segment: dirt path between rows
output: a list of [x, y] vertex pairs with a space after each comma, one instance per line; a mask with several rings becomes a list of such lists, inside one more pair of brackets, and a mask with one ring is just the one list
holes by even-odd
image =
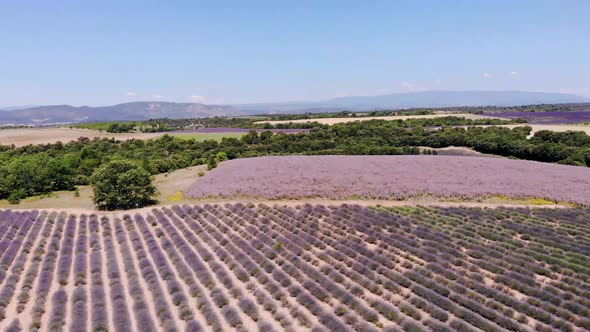
[[[220, 199], [192, 200], [184, 199], [173, 204], [167, 204], [151, 206], [138, 209], [118, 211], [99, 211], [91, 209], [77, 208], [43, 208], [42, 210], [50, 212], [54, 211], [59, 213], [64, 211], [70, 214], [91, 214], [104, 215], [108, 217], [121, 217], [125, 215], [133, 215], [137, 213], [146, 215], [154, 208], [172, 207], [174, 205], [179, 205], [186, 204], [190, 205], [238, 203], [249, 204], [283, 205], [292, 207], [306, 204], [319, 205], [340, 205], [344, 204], [353, 205], [357, 205], [365, 207], [373, 206], [394, 207], [413, 207], [411, 206], [446, 207], [485, 208], [485, 209], [502, 208], [543, 208], [560, 209], [571, 208], [575, 206], [564, 204], [534, 204], [518, 203], [518, 201], [510, 202], [453, 202], [437, 200], [425, 198], [419, 198], [400, 201], [394, 200], [337, 200], [321, 199], [282, 200], [231, 199]], [[25, 209], [13, 208], [10, 210], [24, 211], [32, 209]]]

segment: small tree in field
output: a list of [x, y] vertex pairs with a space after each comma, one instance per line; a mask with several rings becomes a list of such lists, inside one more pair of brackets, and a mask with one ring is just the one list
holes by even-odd
[[158, 192], [152, 182], [152, 177], [146, 170], [139, 166], [128, 161], [118, 160], [103, 165], [95, 171], [91, 177], [91, 183], [94, 188], [94, 203], [99, 210], [109, 210], [137, 208], [156, 203], [153, 197]]

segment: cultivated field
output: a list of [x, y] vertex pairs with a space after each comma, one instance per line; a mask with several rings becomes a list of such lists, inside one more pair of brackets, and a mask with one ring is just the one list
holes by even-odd
[[403, 199], [414, 196], [429, 195], [440, 197], [454, 197], [471, 199], [481, 196], [501, 195], [511, 197], [534, 197], [566, 202], [590, 204], [590, 172], [588, 168], [500, 158], [486, 158], [454, 156], [302, 156], [264, 157], [232, 160], [221, 164], [187, 190], [186, 196], [198, 198], [217, 197], [259, 197], [269, 199], [296, 199], [316, 197], [335, 199], [361, 198], [366, 199]]
[[27, 128], [5, 129], [0, 130], [0, 145], [12, 145], [19, 146], [55, 143], [59, 141], [65, 143], [78, 140], [81, 137], [86, 137], [90, 139], [99, 138], [115, 138], [119, 140], [125, 140], [137, 138], [140, 139], [147, 139], [162, 136], [162, 133], [110, 133], [93, 130], [72, 128], [50, 127], [42, 128]]
[[259, 133], [266, 131], [270, 131], [276, 134], [279, 133], [291, 134], [304, 133], [308, 133], [311, 129], [262, 129], [238, 128], [218, 127], [213, 128], [207, 128], [191, 129], [174, 131], [168, 132], [174, 134], [186, 134], [190, 133], [211, 134], [238, 133], [246, 134], [253, 130], [257, 131]]
[[527, 120], [527, 123], [532, 124], [543, 124], [548, 125], [577, 123], [586, 122], [590, 122], [590, 109], [586, 110], [578, 111], [561, 111], [539, 112], [512, 112], [490, 113], [486, 114], [493, 117], [500, 116], [506, 118], [515, 119], [519, 118]]
[[[563, 124], [553, 125], [531, 124], [513, 124], [511, 125], [487, 125], [465, 126], [452, 126], [458, 128], [479, 127], [483, 128], [490, 127], [505, 127], [511, 129], [519, 127], [527, 126], [532, 128], [529, 136], [528, 137], [529, 139], [534, 136], [535, 133], [541, 131], [565, 132], [572, 131], [581, 131], [590, 136], [590, 125], [577, 125], [571, 124], [567, 125]], [[437, 128], [432, 128], [432, 130], [437, 130], [441, 127], [435, 127]]]
[[[185, 130], [165, 132], [145, 133], [138, 132], [132, 133], [109, 133], [105, 131], [86, 129], [58, 127], [42, 127], [40, 128], [27, 128], [5, 129], [0, 129], [0, 145], [12, 145], [19, 146], [55, 143], [59, 141], [65, 143], [78, 140], [81, 137], [86, 137], [90, 139], [99, 138], [114, 138], [118, 140], [141, 139], [149, 139], [156, 138], [166, 135], [175, 136], [186, 139], [194, 139], [198, 141], [211, 140], [220, 140], [225, 137], [239, 138], [250, 131], [250, 129], [240, 128], [208, 128], [192, 130]], [[279, 129], [281, 130], [271, 130], [276, 133], [280, 132], [290, 134], [294, 133], [309, 132], [309, 130], [303, 129]], [[259, 132], [264, 131], [260, 128]]]
[[201, 142], [207, 140], [211, 140], [220, 141], [224, 138], [240, 138], [246, 134], [244, 133], [237, 133], [232, 132], [228, 133], [167, 133], [171, 136], [174, 136], [183, 139], [193, 139], [196, 141]]
[[[211, 140], [215, 140], [220, 141], [223, 137], [232, 138], [239, 138], [253, 130], [253, 129], [243, 128], [199, 128], [201, 129], [187, 130], [183, 130], [167, 132], [166, 133], [172, 136], [187, 139], [194, 139], [198, 141]], [[268, 131], [275, 133], [295, 134], [300, 133], [308, 133], [310, 129], [273, 129]], [[254, 130], [260, 133], [268, 130], [267, 129], [255, 129]]]
[[298, 120], [286, 120], [260, 121], [255, 123], [260, 124], [273, 124], [271, 125], [290, 123], [304, 123], [315, 122], [323, 124], [331, 125], [339, 123], [345, 123], [359, 121], [380, 120], [384, 120], [388, 121], [395, 120], [420, 119], [425, 119], [445, 117], [453, 116], [457, 117], [461, 117], [474, 120], [481, 119], [488, 119], [493, 118], [506, 120], [505, 118], [493, 116], [488, 116], [466, 113], [438, 113], [436, 114], [405, 116], [392, 116], [370, 117], [357, 117], [335, 118], [300, 119]]
[[[529, 125], [532, 129], [531, 134], [531, 138], [533, 134], [539, 131], [545, 130], [557, 132], [577, 131], [581, 131], [590, 136], [590, 125], [547, 125], [535, 124], [533, 125]], [[524, 125], [499, 125], [505, 127], [512, 129]], [[481, 126], [484, 127], [486, 126]]]
[[64, 213], [0, 211], [0, 329], [10, 331], [28, 330], [107, 331], [227, 331], [231, 330], [256, 331], [288, 330], [293, 331], [423, 331], [506, 331], [580, 331], [590, 329], [590, 260], [589, 209], [490, 209], [401, 208], [373, 209], [346, 205], [325, 207], [308, 205], [293, 207], [259, 205], [225, 204], [163, 208], [132, 216], [69, 215]]

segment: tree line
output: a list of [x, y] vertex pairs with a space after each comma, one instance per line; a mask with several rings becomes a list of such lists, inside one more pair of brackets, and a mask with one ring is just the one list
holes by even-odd
[[113, 161], [128, 161], [151, 175], [163, 173], [195, 165], [208, 165], [211, 169], [221, 160], [269, 155], [314, 154], [383, 155], [406, 154], [419, 154], [419, 146], [434, 148], [460, 146], [472, 148], [480, 152], [523, 159], [583, 166], [590, 166], [590, 137], [582, 132], [568, 132], [562, 133], [543, 131], [537, 132], [531, 139], [527, 139], [531, 131], [530, 127], [524, 126], [511, 129], [503, 127], [476, 127], [460, 128], [443, 126], [436, 130], [420, 127], [408, 127], [395, 121], [367, 121], [315, 127], [309, 134], [274, 134], [269, 131], [258, 133], [253, 131], [240, 138], [224, 138], [219, 142], [211, 140], [201, 142], [191, 139], [181, 139], [166, 135], [158, 139], [119, 141], [112, 139], [93, 139], [83, 138], [67, 144], [60, 143], [19, 147], [0, 146], [0, 199], [8, 198], [14, 201], [31, 196], [62, 190], [73, 190], [75, 186], [91, 184], [92, 175], [102, 166]]

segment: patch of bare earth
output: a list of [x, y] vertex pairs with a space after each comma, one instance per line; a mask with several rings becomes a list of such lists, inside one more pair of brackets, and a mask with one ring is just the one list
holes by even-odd
[[114, 138], [118, 140], [143, 139], [155, 138], [163, 135], [166, 133], [111, 133], [87, 129], [55, 127], [43, 127], [39, 128], [24, 128], [4, 129], [0, 130], [0, 145], [10, 145], [21, 146], [53, 143], [60, 142], [65, 143], [78, 140], [82, 136], [90, 139], [99, 138]]

